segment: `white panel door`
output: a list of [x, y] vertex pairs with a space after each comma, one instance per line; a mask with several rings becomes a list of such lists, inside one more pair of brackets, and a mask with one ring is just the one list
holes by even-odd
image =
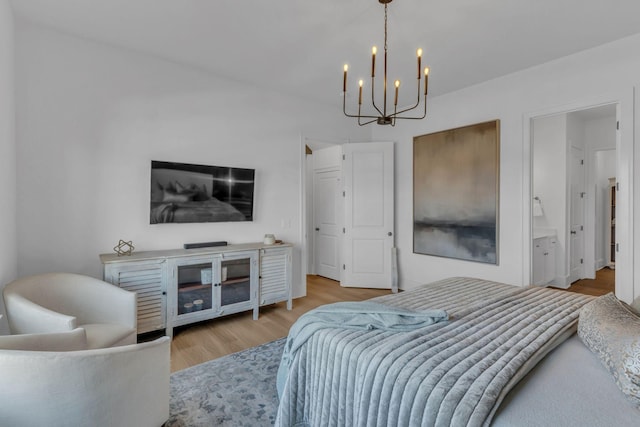
[[570, 259], [570, 283], [580, 279], [584, 278], [583, 261], [585, 255], [584, 240], [585, 194], [584, 153], [582, 149], [571, 146], [571, 175], [570, 190], [571, 194], [570, 217], [569, 255]]
[[343, 146], [344, 158], [343, 164], [345, 211], [344, 249], [342, 286], [377, 288], [392, 288], [392, 249], [394, 245], [394, 153], [393, 142], [388, 143], [351, 143]]
[[314, 256], [315, 274], [339, 281], [340, 275], [341, 231], [342, 224], [341, 175], [341, 170], [333, 170], [329, 171], [314, 171], [314, 194], [313, 198], [314, 226]]

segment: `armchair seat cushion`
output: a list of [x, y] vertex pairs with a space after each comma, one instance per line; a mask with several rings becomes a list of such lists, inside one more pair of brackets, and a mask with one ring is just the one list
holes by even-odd
[[136, 329], [134, 329], [122, 324], [104, 323], [95, 323], [93, 324], [85, 324], [80, 326], [86, 331], [87, 349], [94, 349], [112, 347], [121, 345], [136, 344]]
[[55, 333], [28, 334], [12, 335], [0, 335], [0, 350], [46, 351], [56, 351], [54, 352], [85, 350], [87, 349], [87, 342], [85, 330], [81, 328], [77, 328], [71, 331]]

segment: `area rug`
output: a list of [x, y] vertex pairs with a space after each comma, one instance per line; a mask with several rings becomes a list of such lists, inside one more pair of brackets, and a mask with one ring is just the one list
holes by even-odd
[[284, 338], [220, 358], [173, 373], [170, 380], [170, 417], [165, 426], [172, 427], [227, 426], [268, 426], [274, 424], [278, 405], [278, 399], [276, 387], [276, 376], [285, 340]]

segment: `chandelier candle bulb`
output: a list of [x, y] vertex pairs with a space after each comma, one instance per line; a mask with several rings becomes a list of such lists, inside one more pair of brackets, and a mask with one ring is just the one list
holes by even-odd
[[421, 70], [422, 72], [421, 62], [422, 50], [420, 47], [417, 51], [417, 60], [418, 68], [417, 66], [418, 72], [418, 80], [422, 79], [421, 78]]
[[363, 80], [359, 80], [359, 105], [363, 104], [362, 103], [362, 96], [363, 82], [364, 84]]
[[346, 93], [347, 77], [348, 66], [346, 63], [344, 66], [343, 89], [343, 93]]
[[395, 83], [395, 93], [394, 106], [397, 106], [398, 100], [398, 90], [400, 85], [400, 81], [398, 80], [396, 80]]
[[372, 78], [375, 77], [375, 62], [377, 50], [377, 46], [373, 46], [372, 51], [372, 67], [371, 76]]
[[427, 66], [424, 71], [425, 79], [425, 89], [424, 93], [425, 97], [426, 97], [428, 90], [428, 79], [429, 69]]

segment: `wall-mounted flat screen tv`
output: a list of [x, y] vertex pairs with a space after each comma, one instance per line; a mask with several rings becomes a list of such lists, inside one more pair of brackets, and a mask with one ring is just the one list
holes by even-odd
[[255, 169], [201, 165], [159, 161], [151, 161], [151, 170], [150, 223], [192, 223], [249, 221], [253, 221], [253, 204]]

